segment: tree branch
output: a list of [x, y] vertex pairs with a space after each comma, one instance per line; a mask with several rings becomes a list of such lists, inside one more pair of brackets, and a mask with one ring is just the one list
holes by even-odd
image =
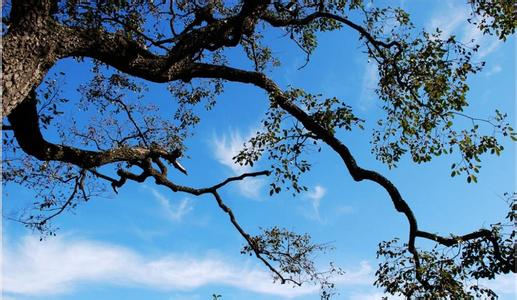
[[80, 56], [97, 59], [125, 73], [154, 82], [161, 83], [181, 79], [197, 55], [206, 49], [212, 51], [216, 50], [222, 47], [229, 47], [236, 46], [243, 35], [251, 34], [258, 19], [258, 13], [265, 9], [267, 3], [257, 0], [245, 2], [238, 14], [221, 20], [215, 20], [207, 25], [190, 31], [176, 38], [174, 45], [166, 55], [157, 55], [147, 50], [145, 46], [120, 34], [114, 34], [99, 30], [66, 27], [59, 25], [59, 34], [62, 38], [63, 46], [60, 50], [60, 57]]
[[322, 12], [318, 11], [308, 15], [300, 19], [295, 18], [287, 19], [276, 16], [270, 12], [266, 12], [259, 17], [274, 27], [298, 26], [302, 26], [307, 25], [316, 20], [320, 18], [331, 19], [339, 22], [355, 30], [371, 44], [374, 46], [379, 53], [382, 53], [381, 47], [388, 49], [395, 46], [400, 48], [400, 44], [398, 42], [394, 41], [387, 43], [377, 40], [363, 27], [351, 21], [345, 17], [330, 13], [326, 12]]
[[75, 198], [76, 194], [81, 190], [84, 198], [87, 202], [88, 197], [84, 189], [84, 181], [86, 177], [85, 169], [82, 169], [79, 174], [69, 179], [75, 180], [74, 187], [71, 194], [69, 195], [67, 199], [55, 212], [50, 215], [43, 218], [35, 221], [31, 217], [29, 220], [25, 221], [17, 219], [10, 219], [14, 221], [19, 222], [25, 225], [39, 230], [43, 230], [44, 226], [52, 219], [56, 217], [65, 211], [65, 209], [69, 207], [72, 203]]
[[[330, 132], [320, 125], [286, 96], [276, 83], [261, 73], [242, 70], [224, 66], [203, 64], [196, 64], [191, 73], [191, 77], [214, 78], [219, 78], [231, 81], [252, 84], [266, 91], [273, 102], [289, 113], [304, 125], [304, 127], [329, 146], [341, 157], [352, 177], [356, 181], [370, 180], [376, 183], [383, 187], [389, 195], [396, 210], [404, 215], [408, 221], [409, 226], [408, 249], [413, 256], [415, 265], [417, 279], [426, 287], [430, 287], [428, 283], [424, 281], [420, 273], [420, 261], [418, 252], [415, 245], [416, 236], [425, 237], [434, 237], [430, 234], [418, 230], [418, 224], [413, 212], [396, 187], [392, 182], [382, 175], [374, 171], [361, 168], [358, 164], [348, 148]], [[494, 238], [490, 238], [484, 233], [468, 235], [464, 237], [477, 238], [483, 237], [488, 238], [494, 243], [494, 248], [498, 247], [497, 243]], [[447, 246], [453, 241], [435, 236], [433, 240], [438, 241]]]
[[118, 181], [103, 175], [98, 176], [112, 182], [112, 185], [121, 186], [125, 183], [127, 179], [139, 182], [143, 182], [147, 177], [153, 177], [158, 185], [162, 185], [168, 187], [174, 192], [182, 192], [198, 196], [206, 194], [210, 194], [213, 195], [218, 205], [229, 217], [232, 224], [246, 241], [253, 250], [256, 257], [260, 260], [275, 274], [276, 274], [283, 285], [287, 280], [300, 286], [300, 283], [288, 278], [286, 278], [261, 255], [260, 250], [249, 234], [245, 232], [238, 222], [233, 212], [223, 201], [218, 192], [218, 190], [230, 182], [242, 180], [248, 177], [255, 177], [264, 175], [268, 176], [271, 173], [268, 171], [264, 171], [240, 174], [240, 176], [230, 177], [219, 183], [207, 188], [194, 188], [186, 186], [178, 185], [174, 183], [161, 173], [155, 170], [150, 163], [139, 165], [144, 171], [139, 175], [133, 174], [124, 170], [120, 170], [116, 173], [121, 177]]
[[514, 256], [507, 259], [503, 258], [501, 252], [497, 239], [490, 230], [484, 229], [479, 230], [461, 236], [445, 237], [435, 234], [419, 230], [416, 232], [416, 236], [431, 240], [448, 247], [456, 245], [461, 243], [467, 241], [478, 239], [485, 239], [491, 242], [494, 251], [494, 255], [501, 264], [505, 266], [504, 270], [506, 273], [511, 271], [516, 272], [515, 260]]
[[28, 98], [19, 105], [8, 117], [10, 123], [17, 141], [24, 152], [42, 161], [59, 161], [72, 164], [85, 169], [89, 169], [116, 162], [135, 162], [144, 160], [151, 157], [162, 157], [172, 163], [181, 156], [181, 151], [177, 150], [169, 152], [157, 147], [144, 148], [142, 147], [124, 147], [116, 148], [104, 151], [95, 151], [85, 150], [63, 145], [59, 145], [51, 143], [45, 140], [40, 130], [36, 106], [37, 101], [36, 94], [33, 90]]
[[57, 1], [53, 0], [11, 0], [11, 8], [9, 18], [9, 23], [18, 25], [27, 26], [31, 26], [35, 24], [40, 19], [50, 16], [57, 8]]

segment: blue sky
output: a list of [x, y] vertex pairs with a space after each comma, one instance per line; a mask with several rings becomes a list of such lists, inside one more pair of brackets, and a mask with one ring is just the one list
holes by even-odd
[[[222, 299], [317, 299], [317, 288], [310, 286], [295, 288], [272, 283], [266, 269], [254, 259], [238, 254], [244, 242], [212, 198], [176, 194], [147, 181], [142, 184], [129, 183], [123, 187], [118, 195], [107, 194], [80, 205], [73, 211], [59, 217], [56, 223], [60, 228], [58, 235], [41, 242], [38, 235], [11, 221], [3, 220], [2, 278], [4, 299], [210, 299], [213, 293], [224, 295]], [[507, 205], [502, 199], [502, 193], [515, 191], [515, 145], [504, 140], [505, 151], [499, 157], [485, 156], [477, 184], [467, 184], [464, 177], [449, 178], [450, 166], [458, 157], [453, 155], [438, 158], [427, 164], [415, 165], [406, 156], [397, 168], [390, 170], [373, 158], [369, 143], [376, 120], [382, 117], [381, 104], [375, 96], [376, 76], [375, 68], [361, 51], [355, 33], [345, 29], [341, 32], [321, 34], [319, 45], [306, 68], [297, 70], [304, 62], [304, 54], [283, 40], [280, 32], [273, 32], [270, 39], [283, 64], [270, 74], [282, 86], [302, 87], [308, 91], [345, 99], [359, 117], [367, 120], [365, 129], [341, 135], [361, 166], [379, 171], [394, 182], [413, 209], [421, 227], [433, 232], [462, 234], [498, 222], [506, 215]], [[384, 191], [373, 183], [353, 181], [337, 156], [323, 146], [322, 152], [312, 154], [313, 170], [302, 178], [309, 191], [294, 198], [288, 193], [268, 197], [268, 178], [247, 180], [227, 186], [221, 194], [234, 211], [243, 227], [251, 233], [257, 233], [259, 228], [277, 225], [299, 232], [308, 232], [317, 243], [331, 242], [336, 249], [317, 258], [320, 266], [332, 260], [347, 272], [336, 280], [340, 294], [336, 299], [379, 299], [383, 292], [372, 287], [376, 267], [375, 252], [380, 241], [407, 236], [407, 225], [404, 217], [396, 212]], [[172, 175], [178, 182], [201, 187], [216, 183], [227, 177], [268, 166], [264, 161], [252, 169], [234, 165], [231, 159], [250, 135], [258, 129], [268, 100], [261, 91], [249, 86], [228, 84], [213, 111], [200, 113], [202, 120], [189, 143], [189, 157], [181, 162], [190, 171], [188, 176]], [[484, 117], [491, 116], [496, 108], [508, 112], [511, 123], [515, 125], [515, 41], [513, 37], [504, 43], [481, 34], [465, 22], [468, 12], [462, 1], [421, 1], [401, 2], [420, 27], [433, 28], [437, 26], [465, 40], [475, 38], [481, 46], [477, 59], [488, 62], [483, 72], [471, 78], [469, 114]], [[75, 85], [81, 82], [90, 65], [63, 60], [53, 71], [67, 71], [65, 94], [73, 100]], [[30, 192], [8, 185], [3, 191], [2, 209], [5, 215], [32, 201]], [[514, 299], [517, 294], [514, 275], [499, 277], [488, 284], [504, 299]], [[168, 100], [164, 86], [152, 85], [146, 99], [165, 106]]]

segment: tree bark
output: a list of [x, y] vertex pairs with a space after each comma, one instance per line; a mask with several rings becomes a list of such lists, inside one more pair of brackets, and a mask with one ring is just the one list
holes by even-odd
[[59, 38], [55, 33], [56, 25], [49, 15], [50, 1], [18, 1], [14, 1], [12, 10], [10, 16], [10, 27], [8, 33], [2, 37], [2, 64], [3, 68], [2, 89], [2, 111], [4, 117], [9, 115], [15, 107], [25, 99], [33, 88], [38, 86], [48, 71], [57, 60], [56, 54], [56, 48], [60, 46], [58, 42]]

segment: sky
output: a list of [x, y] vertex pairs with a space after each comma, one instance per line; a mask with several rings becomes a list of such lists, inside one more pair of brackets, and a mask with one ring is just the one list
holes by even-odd
[[[211, 197], [174, 193], [149, 181], [141, 184], [127, 183], [116, 196], [111, 194], [95, 198], [60, 216], [54, 223], [60, 228], [56, 236], [40, 241], [38, 236], [18, 223], [2, 219], [2, 299], [177, 299], [186, 300], [211, 299], [212, 294], [221, 294], [223, 299], [318, 299], [318, 289], [312, 286], [292, 287], [273, 282], [265, 267], [252, 257], [239, 255], [244, 242]], [[283, 40], [278, 32], [271, 35], [275, 52], [282, 60], [282, 66], [269, 73], [282, 87], [302, 87], [311, 92], [346, 99], [358, 116], [366, 120], [365, 129], [342, 134], [340, 138], [350, 149], [361, 167], [377, 170], [393, 181], [414, 211], [421, 228], [444, 235], [467, 233], [502, 220], [508, 211], [502, 195], [515, 190], [515, 145], [504, 139], [505, 149], [499, 157], [485, 156], [477, 184], [468, 184], [463, 177], [450, 178], [450, 165], [458, 158], [453, 155], [436, 158], [429, 163], [417, 165], [405, 157], [396, 169], [390, 169], [376, 160], [370, 150], [371, 133], [377, 119], [382, 118], [381, 104], [374, 92], [377, 82], [375, 65], [369, 63], [358, 42], [355, 32], [345, 29], [339, 32], [321, 34], [318, 47], [307, 66], [300, 70], [306, 56]], [[317, 258], [317, 265], [324, 266], [330, 260], [345, 269], [345, 275], [335, 279], [339, 294], [336, 299], [380, 299], [383, 291], [372, 286], [377, 265], [375, 254], [379, 241], [408, 236], [405, 217], [395, 211], [386, 193], [377, 185], [367, 182], [356, 183], [351, 178], [337, 155], [323, 146], [321, 153], [312, 154], [313, 170], [301, 179], [310, 189], [294, 198], [287, 192], [269, 197], [267, 178], [254, 178], [228, 185], [220, 193], [235, 213], [242, 226], [252, 234], [274, 225], [310, 234], [315, 242], [332, 244], [336, 249]], [[227, 177], [258, 170], [268, 165], [262, 161], [252, 168], [235, 165], [231, 159], [241, 148], [243, 143], [258, 129], [268, 102], [262, 92], [250, 86], [228, 84], [212, 111], [201, 113], [201, 123], [195, 128], [195, 136], [188, 141], [189, 153], [181, 162], [189, 171], [189, 175], [171, 174], [179, 182], [201, 187], [217, 183]], [[515, 40], [512, 36], [504, 43], [482, 34], [466, 22], [468, 11], [462, 1], [418, 1], [384, 1], [396, 5], [401, 5], [410, 12], [417, 26], [428, 29], [441, 27], [444, 35], [454, 34], [465, 41], [475, 38], [481, 47], [476, 59], [486, 61], [485, 70], [470, 79], [469, 106], [466, 112], [481, 117], [491, 116], [496, 108], [508, 112], [511, 124], [515, 124]], [[69, 97], [77, 96], [74, 86], [82, 81], [91, 65], [68, 60], [59, 63], [51, 72], [67, 71], [65, 94]], [[31, 192], [12, 186], [3, 186], [3, 216], [32, 201]], [[515, 275], [499, 277], [485, 284], [495, 290], [502, 299], [516, 299]], [[162, 105], [168, 101], [162, 86], [152, 85], [146, 97]]]

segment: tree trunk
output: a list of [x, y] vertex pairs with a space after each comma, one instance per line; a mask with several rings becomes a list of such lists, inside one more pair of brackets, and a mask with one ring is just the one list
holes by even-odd
[[14, 108], [26, 98], [31, 90], [39, 85], [47, 72], [57, 60], [55, 52], [59, 37], [56, 33], [56, 25], [45, 12], [48, 11], [48, 3], [44, 1], [37, 1], [33, 4], [32, 1], [17, 1], [13, 6], [13, 10], [10, 15], [11, 27], [8, 32], [2, 39], [2, 66], [3, 70], [2, 87], [2, 107], [3, 117], [8, 116]]

